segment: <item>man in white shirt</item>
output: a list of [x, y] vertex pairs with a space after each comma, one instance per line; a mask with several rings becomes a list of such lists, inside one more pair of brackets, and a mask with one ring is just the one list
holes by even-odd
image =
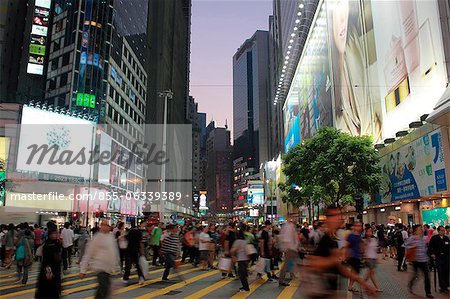
[[199, 259], [203, 265], [202, 270], [207, 270], [207, 268], [209, 257], [209, 248], [212, 241], [211, 238], [207, 232], [208, 232], [208, 226], [203, 226], [201, 234], [200, 232], [199, 241], [199, 248], [200, 254]]
[[298, 238], [296, 225], [294, 224], [292, 219], [288, 219], [291, 220], [284, 224], [280, 232], [281, 250], [285, 252], [285, 262], [282, 267], [280, 271], [279, 282], [279, 286], [289, 286], [289, 284], [284, 281], [287, 268], [288, 264], [292, 264], [296, 265], [297, 263], [299, 242]]
[[63, 270], [66, 270], [71, 267], [71, 262], [72, 250], [74, 238], [74, 233], [72, 229], [70, 228], [70, 224], [71, 223], [67, 222], [64, 224], [64, 228], [61, 232], [60, 238], [62, 242], [62, 248]]
[[104, 219], [101, 221], [99, 233], [95, 234], [92, 240], [88, 243], [86, 251], [80, 264], [80, 278], [82, 278], [86, 275], [89, 263], [92, 270], [97, 274], [98, 284], [97, 290], [95, 298], [108, 298], [109, 296], [111, 280], [110, 276], [119, 273], [120, 266], [119, 265], [119, 256], [118, 247], [115, 238], [110, 232], [111, 227], [110, 226], [108, 220]]

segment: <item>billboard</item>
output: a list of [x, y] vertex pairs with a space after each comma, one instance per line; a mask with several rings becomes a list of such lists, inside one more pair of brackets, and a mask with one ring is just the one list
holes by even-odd
[[29, 57], [27, 67], [27, 73], [31, 74], [42, 75], [44, 72], [44, 61], [46, 53], [46, 45], [48, 30], [51, 1], [49, 0], [36, 0], [34, 10], [33, 23], [31, 33], [29, 51]]
[[450, 208], [448, 207], [440, 207], [442, 208], [437, 208], [430, 210], [422, 210], [422, 222], [431, 226], [437, 226], [441, 225], [443, 226], [450, 225]]
[[263, 181], [258, 181], [254, 180], [256, 181], [248, 181], [248, 185], [247, 200], [248, 205], [263, 205], [265, 200], [264, 195], [264, 185]]
[[[86, 160], [94, 143], [95, 133], [95, 123], [90, 121], [70, 116], [47, 111], [23, 105], [17, 161], [17, 170], [53, 174], [86, 178], [90, 176], [92, 166]], [[73, 162], [74, 159], [80, 163], [70, 163], [70, 167], [66, 162]]]
[[381, 194], [377, 195], [377, 203], [387, 203], [391, 202], [417, 198], [433, 194], [447, 190], [447, 183], [442, 135], [441, 129], [439, 129], [425, 135], [418, 139], [381, 158], [381, 163], [383, 178], [380, 190]]
[[374, 49], [373, 28], [370, 18], [370, 6], [364, 5], [364, 2], [351, 0], [341, 1], [329, 0], [327, 4], [328, 16], [328, 32], [330, 43], [330, 54], [333, 72], [332, 81], [334, 92], [333, 106], [334, 114], [334, 123], [337, 128], [356, 136], [362, 136], [367, 135], [372, 136], [375, 141], [383, 140], [382, 131], [382, 118], [377, 91], [368, 87], [378, 85], [377, 79], [376, 58]]
[[380, 95], [379, 100], [382, 106], [384, 129], [385, 136], [394, 137], [396, 132], [408, 128], [408, 124], [419, 119], [421, 115], [431, 112], [446, 88], [446, 75], [442, 36], [437, 1], [420, 1], [414, 0], [404, 1], [396, 0], [394, 1], [370, 1], [373, 18], [374, 33], [377, 57], [379, 84], [374, 85]]

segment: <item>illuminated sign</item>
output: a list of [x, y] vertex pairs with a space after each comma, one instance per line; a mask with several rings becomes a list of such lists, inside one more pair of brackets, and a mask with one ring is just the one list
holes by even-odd
[[206, 202], [207, 198], [206, 193], [206, 191], [200, 191], [201, 196], [200, 194], [199, 210], [207, 210], [208, 208]]
[[248, 182], [248, 186], [247, 203], [250, 205], [260, 205], [264, 204], [264, 185], [262, 181], [250, 181]]
[[251, 209], [249, 210], [250, 214], [250, 217], [259, 217], [259, 210], [257, 209]]
[[47, 34], [48, 28], [44, 26], [37, 25], [33, 25], [32, 28], [32, 34], [42, 36], [47, 36]]
[[30, 44], [30, 54], [33, 54], [43, 56], [45, 55], [45, 51], [46, 47], [41, 45]]
[[51, 0], [36, 0], [35, 2], [35, 6], [42, 7], [49, 9], [51, 6]]
[[36, 0], [34, 10], [33, 23], [31, 32], [31, 36], [29, 50], [29, 57], [27, 67], [27, 73], [31, 74], [42, 75], [44, 72], [44, 58], [46, 54], [46, 44], [48, 31], [48, 27], [51, 3], [51, 0]]
[[96, 106], [96, 96], [94, 95], [89, 94], [85, 93], [77, 93], [76, 102], [76, 106], [90, 108], [95, 108]]
[[[72, 163], [69, 168], [65, 163], [55, 163], [53, 154], [45, 154], [41, 149], [38, 154], [34, 149], [37, 147], [48, 148], [55, 146], [61, 150], [51, 150], [56, 156], [61, 156], [61, 153], [82, 153], [92, 147], [94, 136], [85, 133], [94, 131], [94, 123], [84, 119], [38, 109], [23, 105], [20, 134], [18, 149], [16, 169], [22, 171], [33, 172], [85, 178], [91, 177], [91, 165], [87, 162], [81, 163]], [[79, 161], [83, 161], [81, 157]]]

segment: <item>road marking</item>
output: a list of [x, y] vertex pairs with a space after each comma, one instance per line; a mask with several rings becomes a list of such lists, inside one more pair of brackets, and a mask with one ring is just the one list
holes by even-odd
[[[113, 291], [113, 295], [115, 295], [123, 293], [130, 291], [161, 281], [161, 278], [156, 278], [145, 281], [143, 285], [135, 284]], [[176, 273], [177, 274], [170, 275], [170, 277], [175, 277], [180, 276], [184, 274], [190, 273], [198, 270], [197, 268], [193, 268], [187, 270]], [[93, 295], [88, 297], [85, 297], [85, 299], [94, 299]], [[164, 271], [164, 269], [159, 269], [161, 270], [157, 270], [160, 272]], [[182, 265], [180, 268], [183, 267]], [[186, 265], [185, 265], [183, 266], [188, 266]]]
[[220, 288], [234, 281], [234, 279], [222, 279], [221, 281], [217, 282], [216, 283], [189, 296], [183, 298], [186, 299], [199, 299]]
[[300, 284], [299, 278], [294, 281], [291, 281], [290, 286], [284, 288], [282, 292], [278, 295], [277, 299], [285, 299], [292, 298], [297, 290]]
[[[19, 284], [8, 285], [0, 287], [0, 290], [5, 290], [21, 286], [23, 286], [21, 283]], [[66, 275], [64, 276], [62, 280], [64, 281], [64, 279], [73, 277], [78, 276], [79, 276], [79, 273], [72, 273], [74, 274]], [[27, 286], [30, 282], [30, 277], [31, 278], [35, 278], [39, 275], [35, 275], [33, 276], [29, 276], [28, 281], [29, 279]], [[86, 273], [91, 275], [92, 271], [90, 271]], [[11, 279], [15, 281], [19, 280], [16, 278]], [[9, 280], [2, 280], [2, 282], [6, 282]], [[37, 280], [33, 279], [31, 281], [35, 281]], [[9, 281], [11, 281], [10, 279]], [[63, 284], [64, 286], [64, 283]]]
[[171, 291], [181, 288], [187, 285], [195, 282], [204, 278], [220, 273], [220, 271], [216, 270], [214, 270], [188, 279], [165, 288], [137, 297], [134, 298], [137, 299], [148, 299], [164, 295]]
[[[85, 290], [93, 288], [97, 286], [97, 283], [93, 283], [91, 284], [85, 285], [65, 290], [62, 291], [62, 295], [66, 295]], [[35, 288], [32, 288], [28, 289], [11, 293], [2, 295], [1, 298], [9, 298], [17, 296], [19, 296], [35, 292]], [[62, 285], [63, 286], [73, 285], [84, 281], [90, 281], [96, 279], [96, 275], [91, 277], [87, 277], [87, 278], [72, 280], [72, 281], [63, 282]], [[148, 272], [150, 274], [158, 273], [163, 271], [165, 269], [164, 268], [160, 269], [159, 269]], [[130, 278], [135, 278], [137, 277], [136, 273], [135, 275], [130, 276]], [[77, 276], [80, 274], [78, 273], [74, 273], [73, 276]], [[188, 265], [184, 265], [180, 267], [183, 267]], [[69, 276], [70, 275], [63, 277], [65, 278]]]
[[[250, 287], [250, 291], [248, 292], [239, 292], [237, 293], [229, 299], [244, 299], [246, 298], [256, 291], [257, 289], [258, 288], [266, 282], [267, 282], [267, 279], [257, 279], [248, 287]], [[278, 269], [275, 273], [275, 275], [279, 273], [281, 271], [279, 270]], [[280, 269], [282, 268], [282, 264], [280, 268]]]

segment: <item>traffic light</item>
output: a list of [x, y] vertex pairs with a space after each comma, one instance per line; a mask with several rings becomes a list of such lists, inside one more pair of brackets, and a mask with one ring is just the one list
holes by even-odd
[[72, 217], [72, 220], [77, 220], [79, 216], [78, 212], [73, 212], [72, 215], [71, 219]]

